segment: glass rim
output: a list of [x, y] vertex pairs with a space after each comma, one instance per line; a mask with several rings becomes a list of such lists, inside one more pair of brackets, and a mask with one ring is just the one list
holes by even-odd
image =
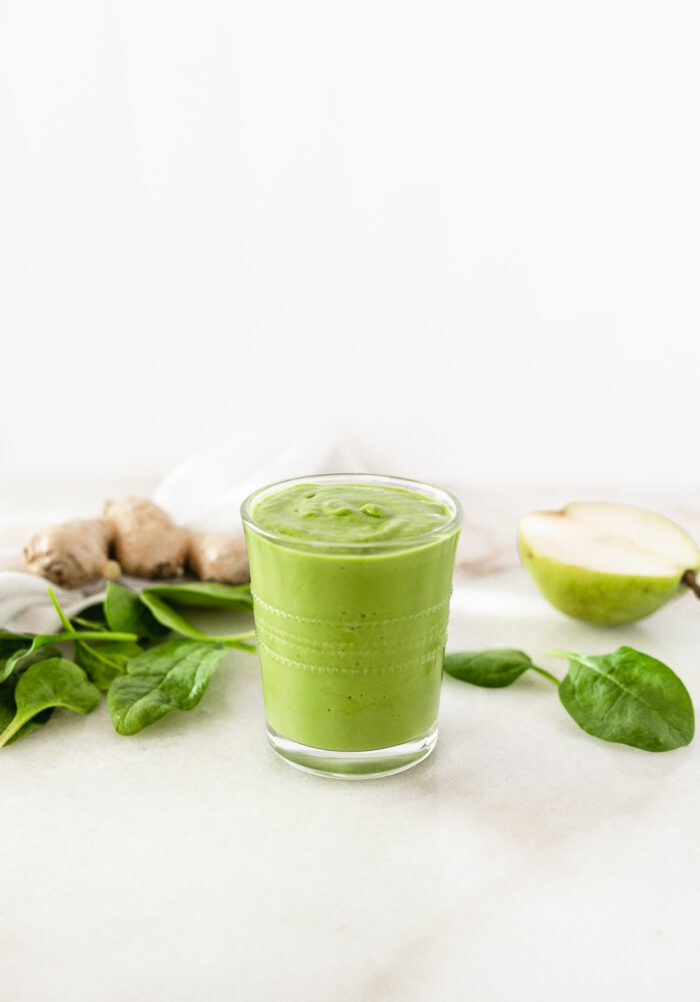
[[[360, 554], [365, 553], [382, 553], [425, 546], [453, 535], [461, 526], [463, 515], [462, 505], [457, 496], [447, 489], [430, 482], [386, 474], [352, 473], [326, 473], [286, 478], [263, 485], [252, 492], [245, 498], [240, 507], [240, 513], [244, 527], [262, 537], [288, 548], [311, 552]], [[381, 539], [373, 541], [350, 541], [322, 540], [293, 536], [261, 526], [255, 519], [253, 512], [254, 505], [267, 496], [298, 484], [337, 483], [393, 486], [422, 494], [445, 504], [452, 514], [448, 522], [429, 530], [397, 539]]]

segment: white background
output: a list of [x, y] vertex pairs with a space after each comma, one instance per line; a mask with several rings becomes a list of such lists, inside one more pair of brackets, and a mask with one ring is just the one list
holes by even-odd
[[392, 2], [156, 0], [0, 0], [0, 325], [4, 364], [0, 402], [0, 487], [78, 477], [155, 479], [198, 451], [272, 428], [325, 427], [356, 443], [369, 461], [391, 472], [485, 484], [591, 482], [623, 485], [700, 485], [696, 424], [700, 179], [698, 16], [695, 2]]

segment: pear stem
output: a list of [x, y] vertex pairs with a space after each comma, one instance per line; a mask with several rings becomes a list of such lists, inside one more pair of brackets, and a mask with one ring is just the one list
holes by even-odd
[[689, 587], [696, 597], [700, 599], [700, 583], [697, 578], [695, 572], [692, 570], [687, 570], [681, 579], [683, 583]]

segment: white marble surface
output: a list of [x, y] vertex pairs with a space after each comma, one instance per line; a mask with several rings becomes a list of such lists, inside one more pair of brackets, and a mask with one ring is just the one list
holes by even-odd
[[[438, 748], [427, 762], [398, 776], [352, 784], [301, 774], [276, 758], [266, 743], [256, 657], [232, 651], [196, 711], [171, 716], [141, 735], [126, 739], [113, 733], [104, 705], [86, 719], [66, 712], [0, 754], [3, 901], [0, 947], [3, 997], [13, 1002], [193, 1002], [278, 1002], [472, 1002], [694, 999], [700, 972], [697, 914], [700, 903], [700, 760], [696, 746], [657, 756], [585, 736], [566, 715], [550, 682], [527, 675], [507, 691], [482, 690], [445, 678]], [[597, 653], [628, 643], [665, 660], [680, 674], [700, 707], [700, 606], [688, 595], [641, 624], [612, 630], [572, 622], [548, 607], [517, 564], [512, 543], [515, 513], [557, 493], [532, 490], [492, 496], [464, 490], [467, 520], [455, 582], [448, 649], [519, 646], [557, 673], [565, 665], [543, 654], [552, 646]]]

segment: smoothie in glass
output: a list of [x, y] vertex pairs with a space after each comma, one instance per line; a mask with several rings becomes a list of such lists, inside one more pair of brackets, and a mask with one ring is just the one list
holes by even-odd
[[309, 771], [352, 778], [387, 774], [409, 767], [426, 757], [435, 745], [443, 659], [456, 546], [462, 513], [457, 499], [440, 488], [399, 478], [365, 475], [323, 475], [275, 484], [255, 492], [242, 504], [242, 515], [247, 541], [268, 736], [275, 750], [291, 763]]

